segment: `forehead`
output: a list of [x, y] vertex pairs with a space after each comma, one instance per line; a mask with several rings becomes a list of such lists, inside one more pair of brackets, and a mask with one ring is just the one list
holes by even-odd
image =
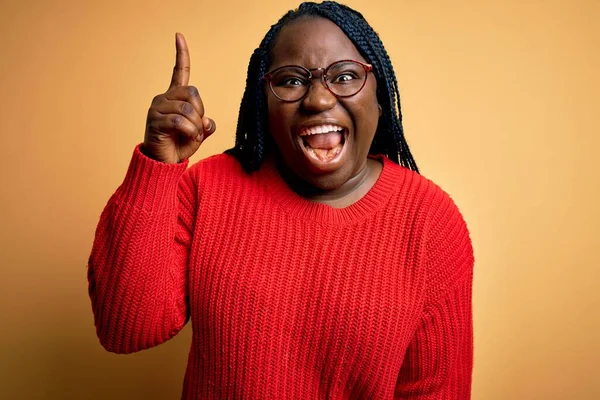
[[309, 68], [325, 67], [335, 61], [346, 59], [352, 59], [365, 62], [366, 61], [360, 54], [355, 46], [339, 27], [328, 19], [311, 17], [296, 21], [282, 28], [275, 40], [271, 55], [272, 55], [271, 69], [288, 64], [300, 65]]

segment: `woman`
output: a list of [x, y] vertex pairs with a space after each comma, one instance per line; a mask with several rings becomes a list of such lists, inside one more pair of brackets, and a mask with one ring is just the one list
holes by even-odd
[[473, 259], [471, 244], [464, 221], [448, 195], [420, 175], [402, 133], [396, 78], [388, 57], [378, 36], [359, 13], [332, 1], [320, 4], [304, 3], [273, 26], [251, 58], [238, 123], [235, 148], [187, 167], [187, 160], [215, 129], [215, 122], [206, 116], [197, 89], [188, 85], [190, 58], [184, 38], [177, 35], [177, 59], [169, 91], [155, 98], [149, 111], [144, 142], [135, 149], [127, 176], [102, 213], [89, 263], [89, 287], [98, 335], [105, 349], [119, 353], [135, 352], [162, 343], [177, 334], [191, 317], [193, 334], [182, 397], [186, 399], [470, 399], [472, 360], [471, 294]]

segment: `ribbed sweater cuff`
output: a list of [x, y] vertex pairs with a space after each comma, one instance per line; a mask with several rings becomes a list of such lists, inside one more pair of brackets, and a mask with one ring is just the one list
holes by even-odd
[[124, 203], [151, 212], [158, 211], [170, 202], [174, 202], [176, 198], [179, 179], [186, 171], [189, 161], [187, 159], [177, 164], [169, 164], [160, 162], [152, 159], [143, 154], [140, 149], [141, 143], [134, 150], [128, 170], [124, 180], [117, 193], [119, 200]]

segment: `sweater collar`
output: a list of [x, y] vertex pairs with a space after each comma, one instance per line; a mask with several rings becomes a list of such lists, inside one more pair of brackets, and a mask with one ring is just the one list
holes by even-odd
[[351, 205], [343, 208], [338, 208], [304, 198], [292, 190], [281, 176], [277, 168], [275, 157], [270, 156], [265, 159], [258, 174], [260, 180], [264, 183], [266, 191], [278, 206], [293, 218], [297, 218], [331, 224], [340, 224], [357, 223], [383, 207], [399, 183], [399, 172], [402, 168], [383, 155], [372, 155], [368, 156], [379, 161], [383, 164], [382, 170], [374, 185], [367, 194]]

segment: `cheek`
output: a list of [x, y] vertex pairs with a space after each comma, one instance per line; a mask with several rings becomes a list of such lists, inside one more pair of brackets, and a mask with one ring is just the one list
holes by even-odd
[[379, 112], [377, 94], [377, 85], [375, 79], [373, 79], [368, 82], [367, 87], [365, 87], [367, 98], [371, 100], [367, 102], [369, 105], [370, 111], [374, 111], [377, 115], [377, 120], [379, 117]]
[[375, 93], [365, 93], [365, 96], [358, 101], [354, 105], [357, 128], [362, 137], [372, 137], [375, 133], [380, 115], [379, 114], [378, 102]]
[[362, 95], [359, 100], [360, 105], [364, 114], [362, 116], [364, 119], [365, 117], [370, 121], [374, 115], [378, 120], [379, 114], [377, 94], [377, 84], [375, 79], [369, 79], [363, 90], [358, 94]]
[[267, 102], [268, 116], [270, 127], [273, 129], [277, 128], [279, 130], [288, 130], [294, 116], [294, 105], [290, 103], [283, 103], [277, 99], [273, 99], [269, 98]]
[[275, 119], [276, 114], [277, 116], [277, 106], [273, 101], [270, 96], [267, 95], [267, 110], [269, 123], [270, 125], [276, 122]]
[[348, 105], [354, 118], [356, 132], [355, 130], [357, 146], [355, 150], [359, 155], [367, 154], [369, 150], [377, 129], [379, 118], [379, 112], [378, 103], [376, 95], [375, 85], [364, 87], [364, 94], [354, 102]]
[[272, 135], [275, 136], [275, 133], [281, 130], [282, 118], [282, 113], [280, 107], [278, 103], [268, 99], [267, 105], [269, 129]]
[[290, 133], [290, 127], [293, 116], [289, 108], [289, 104], [283, 103], [276, 99], [268, 99], [267, 103], [268, 119], [268, 129], [269, 133], [281, 151], [283, 148], [289, 148], [292, 144]]

